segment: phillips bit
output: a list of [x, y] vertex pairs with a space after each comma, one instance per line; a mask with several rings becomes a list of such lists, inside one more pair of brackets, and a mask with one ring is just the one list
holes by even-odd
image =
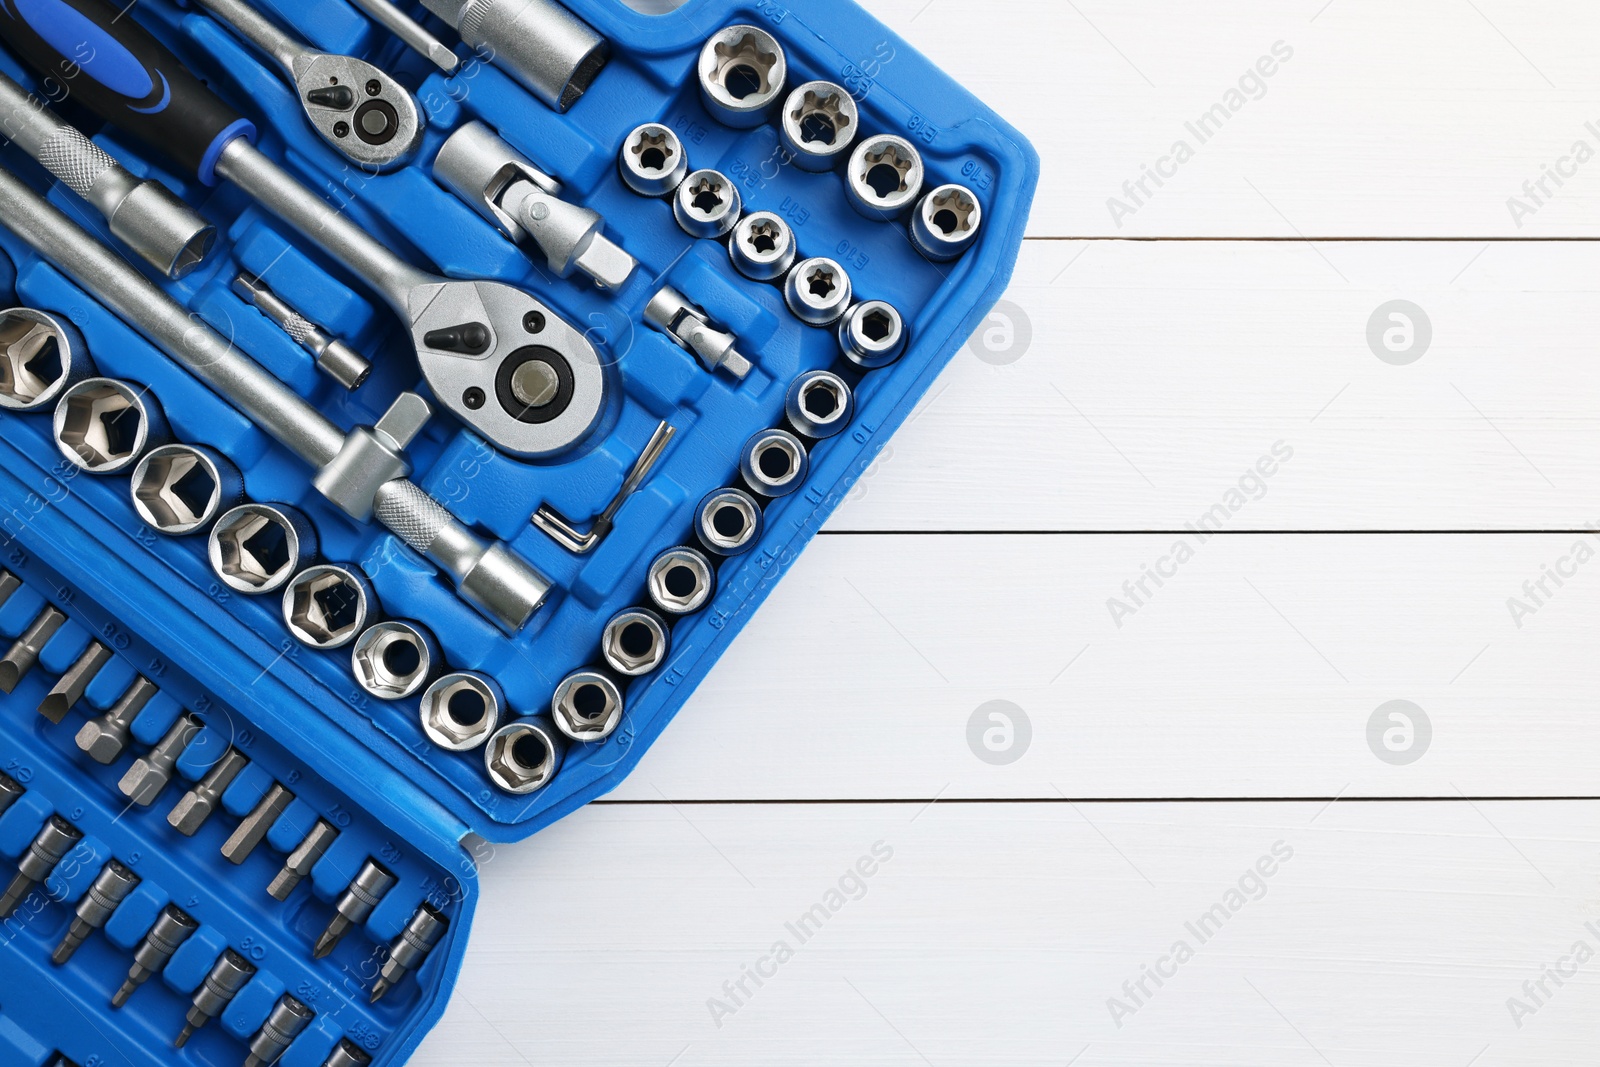
[[75, 737], [79, 748], [100, 764], [110, 765], [121, 755], [128, 741], [129, 730], [135, 718], [159, 691], [155, 685], [140, 676], [105, 714], [84, 724]]
[[442, 913], [424, 902], [390, 947], [379, 977], [373, 986], [370, 1003], [375, 1003], [410, 972], [423, 963], [441, 938], [448, 926], [448, 921]]
[[97, 641], [92, 641], [88, 648], [60, 679], [38, 707], [38, 713], [53, 723], [60, 724], [69, 711], [83, 696], [87, 688], [103, 668], [113, 658], [113, 654], [108, 648]]
[[181, 1049], [194, 1033], [220, 1014], [258, 970], [241, 955], [230, 948], [218, 960], [193, 996], [192, 1005], [186, 1016], [186, 1024], [173, 1044]]
[[359, 1048], [347, 1039], [342, 1039], [321, 1067], [369, 1067], [371, 1060], [371, 1055]]
[[59, 966], [67, 963], [91, 933], [103, 927], [114, 912], [139, 883], [141, 879], [117, 860], [113, 859], [104, 867], [77, 906], [75, 916], [68, 931], [51, 956], [52, 963]]
[[368, 859], [335, 906], [337, 912], [316, 942], [312, 954], [314, 959], [322, 959], [330, 954], [353, 925], [365, 922], [377, 905], [398, 880], [394, 875], [374, 861]]
[[199, 929], [199, 923], [175, 906], [168, 905], [158, 917], [135, 952], [135, 962], [130, 969], [126, 980], [110, 1001], [113, 1008], [121, 1008], [134, 991], [165, 965], [182, 944]]
[[171, 779], [177, 762], [184, 750], [203, 728], [203, 723], [193, 715], [183, 714], [155, 746], [131, 766], [119, 783], [119, 790], [134, 804], [145, 808], [153, 803]]
[[231, 745], [203, 778], [184, 795], [168, 815], [168, 823], [181, 834], [192, 837], [214, 812], [223, 794], [243, 769], [249, 765], [249, 760]]
[[8, 917], [36, 885], [44, 881], [55, 867], [82, 838], [82, 833], [60, 815], [52, 815], [20, 859], [17, 873], [0, 899], [0, 920]]
[[295, 799], [293, 793], [275, 782], [272, 787], [224, 844], [221, 850], [223, 856], [235, 865], [242, 864], [266, 836], [277, 819]]
[[0, 771], [0, 815], [4, 814], [12, 805], [26, 793], [26, 788], [4, 773]]
[[268, 894], [280, 902], [286, 901], [294, 889], [324, 855], [339, 835], [339, 831], [326, 821], [319, 819], [311, 831], [289, 857], [284, 866], [268, 887]]
[[44, 646], [56, 633], [66, 621], [66, 616], [52, 605], [47, 605], [12, 646], [0, 662], [0, 692], [11, 693], [23, 678], [35, 665]]
[[291, 995], [285, 995], [279, 1001], [250, 1043], [250, 1052], [243, 1067], [270, 1067], [278, 1061], [293, 1042], [306, 1028], [315, 1016], [315, 1012]]

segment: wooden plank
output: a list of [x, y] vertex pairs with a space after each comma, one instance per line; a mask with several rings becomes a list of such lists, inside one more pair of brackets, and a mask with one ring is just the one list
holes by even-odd
[[[413, 1062], [418, 1067], [524, 1067], [530, 1063], [722, 1065], [1121, 1065], [1356, 1064], [1413, 1067], [1582, 1062], [1594, 1045], [1600, 963], [1570, 959], [1576, 941], [1600, 951], [1591, 898], [1600, 863], [1600, 814], [1592, 803], [1343, 803], [1335, 804], [1108, 804], [594, 807], [489, 860], [469, 961], [444, 1019]], [[781, 940], [794, 955], [761, 964], [771, 976], [736, 1005], [725, 990]], [[1576, 973], [1536, 1005], [1522, 987], [1556, 964]], [[1171, 975], [1138, 1003], [1122, 987], [1159, 963]], [[827, 916], [803, 943], [788, 926], [819, 903]], [[1517, 1027], [1507, 1003], [1513, 996], [1537, 1009]], [[846, 878], [844, 894], [828, 896], [865, 856], [871, 877]], [[1168, 953], [1182, 939], [1194, 956], [1176, 967]], [[1114, 997], [1135, 1009], [1115, 1023], [1107, 1001]], [[1211, 912], [1204, 942], [1189, 927]], [[734, 1009], [713, 1019], [712, 998]]]
[[[1514, 795], [1593, 795], [1600, 742], [1593, 695], [1600, 690], [1600, 620], [1592, 609], [1600, 538], [1567, 534], [1186, 536], [1154, 535], [824, 536], [805, 554], [617, 795], [637, 800], [990, 797], [1276, 797]], [[1432, 726], [1414, 763], [1391, 765], [1368, 745], [1369, 720], [1394, 699], [1415, 702]], [[1031, 724], [1031, 740], [1005, 745], [1004, 724], [978, 711], [992, 701], [1011, 702]], [[973, 717], [1003, 732], [986, 742], [1020, 757], [1000, 767], [984, 761], [968, 739]], [[1144, 574], [1156, 566], [1173, 574], [1159, 588]], [[1544, 569], [1570, 571], [1559, 588]], [[1381, 731], [1405, 727], [1383, 713]], [[1193, 557], [1176, 562], [1180, 540]]]
[[[838, 530], [1179, 529], [1210, 507], [1281, 440], [1294, 454], [1234, 524], [1261, 529], [1569, 528], [1593, 521], [1600, 483], [1591, 448], [1600, 424], [1600, 379], [1589, 372], [1600, 324], [1600, 250], [1591, 244], [1346, 243], [1323, 246], [1253, 242], [1029, 242], [1004, 309], [956, 359], [831, 524]], [[1419, 306], [1431, 335], [1425, 349], [1414, 331], [1411, 364], [1385, 363], [1368, 344], [1368, 324], [1380, 307], [1398, 298]]]

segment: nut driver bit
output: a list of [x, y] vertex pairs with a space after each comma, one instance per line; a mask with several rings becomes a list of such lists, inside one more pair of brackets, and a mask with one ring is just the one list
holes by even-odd
[[133, 993], [155, 973], [165, 966], [178, 949], [199, 929], [199, 923], [175, 906], [169, 904], [157, 918], [135, 952], [135, 961], [128, 973], [127, 979], [111, 999], [113, 1009], [121, 1008]]
[[82, 833], [60, 815], [52, 815], [19, 860], [17, 872], [0, 898], [0, 920], [9, 917], [19, 904], [37, 885], [45, 880], [60, 862], [82, 838]]
[[59, 680], [39, 705], [38, 713], [54, 724], [60, 724], [71, 709], [82, 698], [88, 687], [113, 657], [111, 650], [97, 641], [92, 641], [87, 649]]
[[47, 605], [39, 614], [0, 660], [0, 692], [11, 694], [25, 675], [37, 664], [38, 658], [45, 645], [60, 629], [67, 617], [52, 605]]
[[313, 1020], [315, 1012], [295, 997], [285, 994], [278, 1002], [249, 1044], [249, 1054], [244, 1063], [244, 1067], [270, 1067], [278, 1062], [288, 1048]]
[[280, 784], [274, 783], [256, 806], [238, 826], [221, 848], [222, 856], [235, 865], [243, 864], [256, 847], [264, 840], [276, 821], [294, 800], [294, 794]]
[[355, 1045], [347, 1038], [343, 1038], [324, 1062], [322, 1067], [369, 1067], [371, 1060], [371, 1056]]
[[50, 962], [59, 966], [67, 963], [90, 934], [104, 926], [111, 916], [126, 898], [140, 883], [141, 879], [117, 860], [113, 859], [106, 864], [77, 905], [74, 918], [67, 932], [52, 954]]
[[160, 690], [152, 683], [140, 675], [106, 713], [86, 723], [79, 729], [75, 739], [77, 746], [96, 762], [105, 765], [113, 764], [126, 748], [130, 727], [137, 716]]
[[390, 947], [377, 979], [371, 991], [370, 1003], [376, 1003], [408, 973], [421, 965], [437, 944], [448, 926], [448, 921], [442, 913], [425, 902], [417, 911]]
[[313, 947], [313, 959], [323, 959], [332, 952], [352, 926], [365, 922], [377, 905], [398, 880], [394, 875], [374, 861], [368, 859], [336, 904], [336, 913]]
[[175, 1047], [182, 1049], [194, 1033], [220, 1014], [254, 975], [258, 969], [230, 947], [220, 957], [194, 994], [183, 1028], [174, 1042]]
[[296, 886], [311, 872], [315, 865], [325, 854], [339, 835], [339, 831], [325, 820], [319, 819], [313, 828], [291, 854], [283, 867], [268, 886], [268, 894], [280, 903], [286, 901]]
[[231, 746], [203, 778], [192, 787], [168, 814], [169, 825], [185, 836], [193, 837], [215, 811], [223, 794], [249, 762], [248, 758]]

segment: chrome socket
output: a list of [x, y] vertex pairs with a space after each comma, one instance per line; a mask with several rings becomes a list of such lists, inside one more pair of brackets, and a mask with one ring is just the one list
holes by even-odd
[[556, 728], [548, 716], [535, 716], [519, 720], [501, 728], [489, 739], [485, 757], [487, 772], [493, 784], [502, 791], [514, 795], [523, 795], [535, 792], [549, 784], [559, 771], [567, 751], [568, 741]]
[[785, 411], [788, 421], [800, 435], [818, 440], [834, 437], [848, 426], [852, 414], [853, 400], [851, 389], [845, 381], [837, 375], [822, 369], [803, 373], [794, 380], [786, 396]]
[[650, 596], [657, 608], [669, 615], [686, 615], [699, 610], [710, 598], [715, 588], [715, 575], [710, 562], [698, 549], [681, 546], [667, 550], [656, 557], [649, 568], [647, 584]]
[[76, 327], [63, 318], [28, 308], [18, 307], [0, 311], [0, 410], [35, 411], [55, 404], [65, 390], [92, 372], [85, 342]]
[[637, 194], [648, 197], [664, 197], [671, 194], [682, 182], [689, 172], [687, 153], [679, 137], [671, 128], [659, 123], [645, 123], [632, 130], [624, 140], [619, 156], [619, 170], [626, 185]]
[[352, 665], [355, 676], [363, 691], [374, 698], [387, 701], [400, 700], [416, 694], [425, 687], [443, 660], [438, 644], [432, 634], [419, 624], [401, 620], [388, 620], [369, 627], [356, 639], [352, 654]]
[[911, 142], [898, 136], [883, 134], [867, 138], [857, 146], [850, 159], [846, 190], [851, 205], [866, 218], [890, 220], [899, 216], [916, 202], [923, 186], [925, 171], [921, 155]]
[[690, 173], [677, 188], [673, 201], [674, 216], [682, 229], [692, 237], [703, 239], [719, 239], [734, 229], [742, 214], [742, 200], [736, 185], [722, 172], [706, 169]]
[[286, 585], [282, 600], [284, 618], [291, 635], [301, 643], [315, 649], [328, 650], [344, 647], [354, 641], [378, 612], [378, 599], [368, 579], [355, 568], [336, 564], [320, 564], [302, 570]]
[[839, 320], [851, 305], [852, 285], [850, 277], [841, 265], [831, 259], [820, 257], [800, 261], [790, 271], [785, 282], [785, 299], [792, 313], [803, 322], [816, 327], [829, 327]]
[[781, 141], [794, 165], [811, 172], [827, 172], [848, 153], [859, 132], [859, 113], [852, 95], [839, 85], [825, 81], [812, 81], [800, 85], [790, 93], [782, 108], [780, 128]]
[[271, 1067], [279, 1062], [283, 1055], [315, 1017], [315, 1011], [293, 996], [285, 994], [280, 999], [249, 1044], [250, 1053], [245, 1062], [246, 1067]]
[[907, 341], [907, 332], [902, 316], [892, 305], [879, 299], [857, 303], [839, 323], [839, 340], [844, 355], [855, 365], [865, 370], [880, 368], [892, 364], [903, 354]]
[[132, 504], [142, 520], [153, 529], [169, 536], [185, 536], [196, 532], [243, 498], [243, 479], [235, 465], [213, 449], [185, 444], [169, 444], [149, 451], [136, 466], [131, 481]]
[[670, 649], [670, 637], [666, 622], [656, 613], [643, 608], [630, 608], [618, 613], [609, 620], [603, 631], [601, 645], [603, 657], [608, 667], [626, 677], [638, 677], [651, 673], [665, 661]]
[[762, 431], [752, 436], [746, 444], [741, 455], [740, 470], [745, 481], [755, 493], [771, 498], [787, 496], [801, 488], [808, 472], [809, 459], [803, 444], [793, 435], [784, 430], [775, 428]]
[[275, 593], [318, 554], [318, 535], [309, 518], [296, 509], [283, 505], [252, 503], [240, 504], [226, 512], [217, 520], [208, 537], [208, 555], [213, 572], [231, 590], [246, 595], [262, 595]]
[[421, 699], [420, 714], [422, 728], [430, 740], [448, 751], [465, 752], [481, 747], [495, 731], [506, 708], [505, 696], [497, 682], [485, 675], [469, 671], [459, 671], [442, 676], [429, 686]]
[[759, 27], [742, 24], [727, 27], [714, 34], [703, 47], [698, 62], [698, 73], [703, 103], [712, 117], [724, 125], [742, 129], [754, 128], [765, 123], [768, 111], [782, 95], [787, 76], [787, 60], [783, 49], [774, 37]]
[[582, 743], [601, 742], [614, 733], [621, 721], [624, 709], [624, 699], [618, 684], [607, 675], [597, 670], [580, 670], [569, 675], [558, 684], [551, 703], [552, 717], [557, 729], [569, 739]]
[[735, 556], [750, 550], [761, 533], [762, 517], [760, 507], [751, 495], [737, 488], [726, 488], [712, 491], [701, 502], [697, 510], [696, 529], [701, 541], [710, 552], [720, 556]]
[[912, 217], [910, 229], [913, 244], [925, 257], [934, 262], [946, 262], [958, 258], [976, 241], [982, 222], [981, 204], [973, 192], [960, 184], [947, 184], [934, 189], [923, 197]]
[[610, 45], [589, 26], [554, 0], [424, 0], [424, 7], [458, 30], [465, 45], [504, 71], [556, 111], [564, 114], [588, 89], [609, 58]]
[[750, 280], [770, 282], [778, 280], [792, 267], [797, 254], [797, 245], [792, 228], [784, 219], [772, 212], [762, 211], [744, 216], [735, 228], [728, 245], [731, 262], [738, 271]]
[[148, 448], [164, 443], [169, 437], [168, 424], [159, 406], [147, 390], [116, 379], [97, 377], [82, 380], [62, 392], [54, 413], [53, 434], [61, 453], [75, 466], [91, 474], [115, 474], [132, 468]]

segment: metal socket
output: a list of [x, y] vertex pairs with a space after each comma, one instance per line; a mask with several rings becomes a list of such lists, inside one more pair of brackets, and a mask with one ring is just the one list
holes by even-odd
[[284, 617], [289, 630], [296, 640], [314, 649], [329, 650], [343, 647], [354, 641], [377, 613], [378, 601], [369, 581], [356, 568], [334, 564], [321, 564], [301, 570], [285, 587], [282, 603]]
[[846, 382], [837, 375], [825, 370], [813, 370], [801, 374], [793, 382], [786, 396], [785, 413], [790, 424], [800, 435], [817, 440], [827, 439], [841, 433], [849, 425], [853, 404], [852, 391]]
[[922, 157], [909, 140], [893, 135], [881, 134], [863, 140], [852, 154], [848, 169], [846, 190], [849, 201], [858, 213], [869, 219], [888, 220], [898, 217], [917, 201], [922, 189], [925, 173]]
[[115, 474], [133, 467], [148, 448], [165, 442], [169, 435], [167, 423], [158, 405], [145, 389], [114, 379], [96, 377], [85, 379], [71, 386], [61, 394], [54, 413], [53, 432], [58, 448], [73, 465], [91, 474]]
[[297, 509], [283, 505], [252, 503], [240, 504], [222, 514], [213, 527], [208, 539], [208, 554], [213, 571], [228, 589], [247, 595], [263, 595], [276, 592], [318, 554], [318, 535], [310, 519]]
[[852, 301], [852, 283], [849, 275], [839, 263], [826, 257], [816, 257], [797, 263], [789, 272], [785, 285], [785, 299], [792, 313], [803, 322], [820, 328], [831, 326], [845, 314]]
[[495, 732], [506, 706], [503, 690], [492, 678], [472, 671], [461, 671], [445, 675], [429, 686], [420, 703], [420, 717], [424, 732], [434, 743], [449, 751], [464, 752], [480, 747]]
[[782, 95], [787, 76], [787, 61], [783, 48], [771, 34], [756, 26], [739, 24], [723, 28], [708, 39], [699, 56], [698, 73], [703, 102], [709, 114], [723, 125], [748, 130], [764, 123], [769, 109]]
[[611, 669], [626, 677], [638, 677], [654, 671], [666, 660], [670, 647], [670, 637], [666, 622], [656, 613], [643, 608], [630, 608], [619, 612], [610, 619], [603, 631], [601, 644], [603, 658]]
[[747, 442], [741, 455], [740, 470], [745, 481], [755, 493], [772, 499], [792, 494], [803, 485], [808, 472], [809, 459], [804, 446], [793, 434], [781, 429], [774, 428], [758, 432]]
[[906, 348], [907, 332], [904, 321], [898, 310], [884, 300], [861, 301], [852, 308], [839, 323], [839, 341], [844, 355], [855, 365], [865, 370], [877, 369], [891, 364], [900, 358]]
[[798, 86], [789, 95], [782, 108], [780, 131], [781, 140], [795, 166], [811, 172], [826, 172], [848, 153], [859, 132], [859, 114], [855, 100], [842, 86], [826, 81], [811, 81]]
[[619, 156], [619, 167], [624, 183], [637, 194], [648, 197], [664, 197], [672, 193], [688, 174], [688, 157], [681, 140], [671, 128], [659, 123], [645, 123], [632, 130], [624, 140]]
[[659, 609], [670, 615], [684, 615], [699, 610], [710, 599], [715, 587], [715, 575], [710, 562], [704, 554], [692, 547], [680, 546], [665, 551], [654, 559], [649, 569], [647, 585], [652, 600]]
[[[342, 1038], [339, 1043], [329, 1055], [322, 1067], [368, 1067], [371, 1063], [371, 1056], [347, 1038]], [[389, 0], [377, 0], [377, 2], [387, 4]]]
[[910, 231], [914, 246], [928, 259], [935, 262], [951, 261], [961, 256], [977, 239], [982, 221], [981, 203], [970, 189], [958, 184], [947, 184], [938, 187], [923, 197], [912, 217]]
[[39, 410], [56, 403], [65, 390], [91, 372], [86, 345], [79, 331], [64, 318], [29, 308], [18, 307], [0, 311], [0, 409], [19, 411]]
[[722, 556], [732, 556], [742, 554], [752, 549], [762, 530], [762, 515], [759, 505], [751, 495], [739, 489], [730, 487], [712, 491], [702, 500], [697, 510], [696, 529], [701, 541], [710, 552]]
[[742, 212], [742, 199], [736, 186], [727, 176], [716, 170], [705, 169], [693, 172], [678, 186], [673, 201], [674, 216], [681, 228], [692, 237], [703, 239], [719, 239], [736, 227]]
[[444, 659], [434, 636], [419, 624], [401, 620], [388, 620], [367, 628], [356, 641], [352, 654], [352, 664], [355, 675], [364, 692], [380, 700], [391, 701], [410, 697], [422, 690]]
[[486, 767], [492, 783], [500, 790], [515, 795], [529, 794], [546, 786], [557, 775], [565, 756], [568, 742], [547, 716], [533, 716], [504, 726], [491, 737], [486, 748]]
[[169, 444], [151, 450], [140, 460], [132, 475], [131, 492], [134, 508], [147, 525], [168, 536], [185, 536], [196, 532], [243, 498], [243, 478], [235, 465], [213, 449], [187, 444]]
[[750, 280], [771, 282], [783, 277], [793, 264], [797, 254], [797, 245], [792, 228], [783, 218], [772, 212], [762, 211], [745, 215], [735, 228], [728, 244], [731, 262], [738, 271]]
[[270, 1067], [278, 1062], [287, 1050], [315, 1017], [315, 1011], [293, 996], [285, 994], [280, 999], [249, 1044], [250, 1054], [245, 1062], [247, 1067]]
[[621, 722], [624, 709], [624, 699], [620, 688], [612, 678], [601, 671], [586, 669], [571, 673], [558, 684], [551, 701], [552, 717], [558, 730], [571, 740], [584, 743], [603, 741], [613, 733]]
[[610, 46], [591, 27], [554, 0], [425, 0], [425, 6], [457, 28], [466, 46], [495, 64], [556, 111], [565, 112], [583, 96], [610, 57]]

